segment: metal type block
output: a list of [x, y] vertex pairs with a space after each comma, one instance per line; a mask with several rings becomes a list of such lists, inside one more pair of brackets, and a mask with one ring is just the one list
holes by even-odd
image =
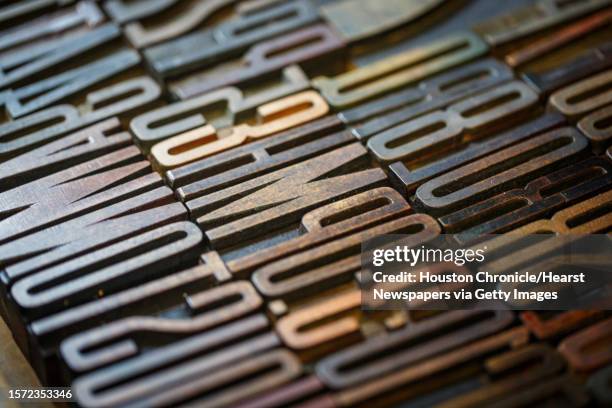
[[537, 95], [526, 85], [518, 80], [506, 84], [455, 103], [443, 111], [435, 111], [394, 127], [375, 135], [368, 140], [368, 147], [380, 162], [387, 163], [402, 160], [406, 163], [424, 161], [427, 156], [434, 156], [441, 151], [459, 147], [511, 124], [532, 113], [537, 103]]
[[[139, 0], [137, 4], [131, 7], [144, 7], [144, 3], [152, 3], [147, 5], [145, 10], [139, 9], [137, 13], [141, 19], [127, 23], [123, 29], [125, 36], [134, 47], [139, 49], [172, 39], [188, 32], [207, 21], [224, 8], [233, 4], [236, 0], [215, 0], [203, 1], [199, 0], [169, 1], [160, 2], [159, 0]], [[162, 18], [163, 14], [170, 18]]]
[[408, 1], [404, 0], [388, 0], [384, 2], [378, 2], [366, 0], [336, 0], [338, 1], [326, 2], [319, 6], [320, 13], [331, 26], [340, 33], [347, 42], [353, 42], [365, 39], [383, 33], [399, 26], [408, 24], [441, 5], [443, 0]]
[[599, 108], [612, 103], [612, 90], [608, 88], [612, 82], [612, 70], [607, 70], [561, 89], [550, 95], [549, 104], [565, 115], [573, 119], [580, 117]]
[[577, 81], [583, 78], [591, 76], [611, 67], [612, 67], [612, 43], [608, 42], [598, 47], [588, 50], [574, 59], [563, 64], [550, 69], [544, 72], [538, 73], [528, 72], [522, 75], [522, 78], [536, 89], [543, 95], [548, 95], [554, 91]]
[[351, 126], [354, 135], [361, 140], [365, 140], [375, 134], [415, 118], [423, 114], [446, 107], [452, 103], [509, 81], [513, 79], [513, 72], [503, 64], [494, 59], [483, 59], [451, 70], [403, 89], [343, 111], [338, 114], [343, 122]]
[[235, 57], [260, 42], [285, 35], [293, 30], [315, 23], [319, 18], [317, 12], [309, 2], [303, 1], [280, 3], [256, 12], [241, 14], [212, 28], [195, 32], [149, 48], [144, 51], [144, 56], [157, 76], [161, 78], [166, 78], [179, 75]]
[[136, 51], [125, 48], [86, 64], [57, 74], [18, 88], [5, 90], [0, 93], [0, 105], [4, 105], [5, 109], [13, 119], [36, 111], [61, 101], [79, 92], [87, 89], [104, 81], [129, 68], [134, 67], [140, 62], [140, 56]]
[[538, 0], [534, 4], [515, 9], [507, 14], [495, 17], [474, 27], [475, 31], [484, 37], [489, 44], [496, 47], [522, 38], [572, 20], [612, 4], [609, 0], [564, 1], [560, 0]]
[[345, 109], [378, 96], [387, 92], [393, 91], [476, 58], [487, 52], [487, 46], [477, 35], [468, 32], [456, 34], [401, 53], [371, 64], [339, 75], [335, 77], [317, 77], [312, 82], [313, 86], [318, 89], [332, 107], [336, 109]]
[[198, 71], [183, 78], [169, 82], [168, 86], [172, 89], [179, 89], [188, 85], [192, 94], [200, 94], [214, 90], [218, 88], [256, 82], [276, 74], [289, 65], [298, 64], [307, 71], [311, 68], [321, 70], [322, 61], [336, 55], [344, 50], [345, 44], [331, 29], [322, 24], [316, 24], [281, 36], [256, 43], [241, 55]]
[[558, 347], [559, 350], [569, 362], [572, 368], [577, 371], [592, 371], [609, 364], [612, 360], [612, 350], [610, 347], [610, 338], [612, 334], [612, 319], [607, 319], [570, 336], [563, 340]]
[[558, 113], [548, 113], [537, 118], [522, 124], [516, 125], [508, 130], [480, 141], [476, 140], [456, 152], [451, 152], [446, 155], [442, 154], [439, 158], [428, 163], [406, 163], [402, 161], [394, 162], [389, 165], [389, 176], [392, 182], [399, 190], [404, 192], [408, 195], [412, 195], [420, 185], [429, 180], [461, 166], [480, 159], [545, 132], [565, 124], [565, 119]]
[[120, 29], [112, 23], [104, 24], [104, 16], [95, 2], [84, 1], [68, 9], [64, 9], [53, 14], [43, 16], [0, 32], [0, 89], [24, 83], [24, 80], [36, 79], [36, 76], [48, 70], [65, 64], [70, 60], [79, 57], [91, 50], [120, 37]]
[[324, 99], [314, 91], [305, 91], [270, 102], [257, 107], [257, 116], [255, 124], [242, 123], [232, 127], [218, 130], [213, 125], [208, 125], [190, 130], [159, 142], [151, 148], [151, 156], [158, 168], [165, 170], [183, 165], [230, 149], [247, 143], [251, 141], [264, 138], [324, 116], [329, 109]]
[[[53, 106], [15, 120], [0, 124], [0, 168], [7, 171], [0, 171], [0, 180], [12, 177], [11, 171], [17, 171], [17, 167], [27, 167], [32, 164], [24, 163], [17, 165], [16, 160], [7, 160], [34, 149], [43, 144], [51, 142], [70, 132], [110, 117], [115, 116], [122, 120], [129, 116], [137, 110], [147, 106], [157, 99], [161, 93], [159, 86], [151, 79], [143, 76], [130, 79], [87, 93], [83, 103], [76, 106], [65, 104]], [[64, 149], [63, 153], [55, 152], [56, 157], [63, 155], [69, 156], [80, 149], [75, 146], [69, 149]]]

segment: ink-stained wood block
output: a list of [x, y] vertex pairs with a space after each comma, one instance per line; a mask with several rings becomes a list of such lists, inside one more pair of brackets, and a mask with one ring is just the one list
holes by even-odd
[[[236, 89], [243, 95], [249, 95], [243, 98], [243, 102], [236, 106], [237, 110], [236, 115], [240, 116], [243, 113], [253, 109], [262, 104], [295, 93], [306, 90], [310, 88], [310, 82], [307, 76], [299, 65], [292, 64], [270, 74], [256, 82], [243, 84], [236, 86], [226, 87], [222, 89]], [[194, 80], [186, 80], [175, 84], [171, 84], [168, 89], [172, 96], [177, 99], [183, 100], [195, 97], [199, 95], [213, 92], [201, 91], [198, 79]]]
[[[181, 219], [183, 208], [177, 203], [140, 213], [140, 219], [135, 216], [119, 218], [126, 226], [118, 226], [112, 221], [102, 222], [86, 234], [96, 234], [81, 236], [79, 240], [66, 243], [59, 249], [49, 251], [48, 258], [38, 256], [10, 266], [5, 271], [11, 285], [11, 298], [20, 308], [22, 315], [30, 319], [45, 316], [93, 299], [116, 290], [157, 276], [162, 272], [180, 265], [187, 258], [195, 259], [201, 235], [193, 225], [185, 222], [166, 225], [169, 221]], [[103, 235], [100, 230], [105, 227], [113, 227], [118, 230]], [[50, 264], [51, 260], [56, 261], [56, 265]], [[120, 238], [123, 242], [114, 242]]]
[[[2, 207], [0, 226], [0, 243], [9, 245], [17, 238], [54, 225], [81, 214], [161, 186], [163, 180], [156, 174], [150, 173], [150, 164], [143, 159], [137, 147], [127, 147], [22, 185], [1, 193], [0, 200]], [[0, 263], [4, 264], [17, 256], [11, 251], [1, 251]]]
[[352, 128], [353, 134], [361, 140], [365, 140], [371, 136], [390, 128], [406, 122], [428, 112], [443, 108], [452, 103], [478, 93], [486, 89], [494, 88], [513, 79], [513, 73], [506, 65], [494, 59], [484, 59], [449, 70], [446, 72], [421, 81], [404, 89], [383, 96], [342, 111], [337, 115]]
[[612, 91], [608, 88], [612, 80], [612, 70], [607, 70], [600, 73], [572, 84], [557, 91], [551, 95], [549, 101], [550, 105], [565, 115], [573, 119], [579, 118], [586, 114], [606, 105], [612, 104]]
[[[166, 338], [175, 336], [177, 341], [189, 335], [195, 336], [227, 323], [237, 320], [254, 313], [261, 308], [262, 299], [251, 284], [247, 281], [234, 281], [180, 298], [175, 299], [176, 304], [173, 308], [169, 308], [158, 315], [148, 316], [131, 316], [73, 335], [62, 342], [61, 347], [62, 358], [73, 373], [83, 373], [126, 360], [133, 356], [150, 352], [153, 346], [160, 348], [173, 343]], [[152, 339], [156, 336], [159, 340], [142, 342], [142, 332], [148, 332]], [[139, 347], [139, 343], [143, 343], [143, 348]], [[128, 341], [130, 346], [126, 347]]]
[[322, 24], [317, 24], [291, 32], [279, 37], [258, 42], [240, 55], [209, 67], [201, 69], [187, 76], [170, 81], [168, 86], [175, 89], [190, 84], [191, 92], [199, 94], [227, 86], [234, 86], [247, 83], [254, 83], [264, 78], [277, 74], [284, 68], [293, 64], [297, 64], [307, 72], [322, 70], [325, 61], [335, 61], [331, 58], [337, 57], [344, 51], [345, 43], [331, 29]]
[[[102, 120], [116, 116], [121, 120], [125, 120], [140, 109], [150, 106], [162, 94], [159, 86], [150, 78], [143, 76], [130, 79], [87, 93], [84, 102], [77, 105], [63, 104], [50, 107], [15, 120], [0, 124], [0, 162], [7, 161], [12, 164], [0, 163], [7, 171], [16, 169], [15, 161], [7, 160], [38, 148], [45, 149], [43, 144], [52, 142], [62, 145], [66, 142], [53, 142], [59, 138], [68, 133]], [[62, 152], [54, 152], [55, 157], [62, 155], [71, 155], [79, 148], [75, 146]], [[12, 177], [10, 173], [0, 172], [0, 180]], [[20, 162], [19, 166], [28, 166], [33, 164]]]
[[[209, 399], [211, 406], [221, 406], [219, 399], [239, 399], [267, 388], [265, 379], [272, 380], [270, 386], [289, 381], [301, 374], [301, 364], [289, 353], [276, 348], [279, 344], [278, 336], [269, 330], [267, 318], [261, 314], [255, 314], [208, 331], [197, 333], [150, 349], [134, 357], [79, 377], [73, 383], [75, 395], [82, 406], [104, 406], [136, 402], [153, 397], [159, 401], [166, 401], [171, 404], [197, 397], [202, 394]], [[242, 387], [233, 387], [227, 394], [220, 391], [242, 381]], [[260, 372], [262, 383], [251, 381], [252, 388], [245, 386], [249, 380], [257, 379]], [[140, 392], [126, 392], [125, 385]], [[163, 326], [159, 326], [156, 331], [164, 333]], [[160, 319], [161, 324], [168, 319]]]
[[141, 19], [166, 10], [170, 7], [178, 2], [178, 0], [112, 0], [108, 0], [103, 5], [104, 9], [113, 20], [121, 24]]
[[507, 43], [567, 22], [591, 13], [611, 4], [610, 0], [591, 0], [576, 2], [566, 2], [555, 0], [538, 0], [533, 4], [518, 8], [500, 16], [495, 17], [474, 27], [475, 31], [484, 37], [487, 42], [494, 47], [498, 47]]
[[531, 138], [434, 178], [417, 188], [415, 203], [430, 212], [441, 215], [461, 209], [519, 185], [523, 185], [556, 168], [562, 167], [565, 162], [571, 158], [578, 158], [586, 152], [587, 140], [573, 128], [564, 127]]
[[286, 346], [297, 351], [309, 351], [310, 356], [302, 358], [311, 361], [315, 356], [320, 357], [338, 348], [363, 340], [360, 332], [361, 326], [367, 318], [368, 313], [361, 311], [361, 293], [356, 286], [348, 290], [328, 296], [321, 300], [294, 311], [280, 318], [276, 325], [276, 330]]
[[612, 31], [610, 24], [612, 17], [612, 10], [604, 9], [574, 22], [567, 24], [524, 45], [520, 45], [504, 54], [504, 61], [512, 67], [517, 68], [534, 67], [540, 65], [559, 65], [568, 57], [564, 57], [561, 61], [558, 55], [572, 53], [572, 48], [584, 49], [599, 38], [603, 41], [609, 40]]
[[[274, 101], [268, 99], [275, 97], [276, 92], [245, 96], [237, 87], [226, 87], [215, 91], [158, 108], [137, 116], [131, 122], [130, 126], [137, 142], [145, 150], [154, 144], [179, 136], [178, 140], [194, 138], [201, 134], [208, 135], [201, 144], [214, 143], [213, 130], [233, 127], [241, 129], [240, 133], [275, 131], [283, 130], [282, 123], [287, 123], [291, 126], [301, 123], [300, 119], [307, 121], [323, 115], [327, 112], [327, 104], [316, 92], [306, 91]], [[274, 119], [271, 126], [261, 122], [270, 118]], [[256, 123], [247, 124], [249, 118]], [[225, 137], [233, 137], [231, 133]], [[199, 144], [193, 143], [197, 149]]]
[[533, 114], [538, 99], [536, 94], [524, 83], [517, 81], [512, 81], [491, 90], [483, 92], [464, 100], [454, 103], [443, 111], [435, 111], [399, 125], [377, 134], [368, 140], [367, 146], [381, 163], [390, 163], [401, 160], [405, 163], [426, 161], [427, 156], [436, 157], [439, 153], [457, 149], [475, 139], [481, 138]]
[[[524, 188], [509, 189], [481, 202], [461, 208], [449, 214], [440, 217], [439, 221], [445, 230], [457, 233], [455, 238], [463, 243], [484, 234], [502, 233], [539, 218], [559, 209], [590, 197], [601, 192], [609, 190], [612, 185], [612, 169], [608, 161], [598, 158], [591, 158], [572, 165], [568, 165], [556, 171], [546, 174], [527, 183]], [[500, 190], [504, 189], [500, 182]]]
[[272, 136], [280, 132], [324, 116], [329, 109], [324, 99], [314, 91], [305, 91], [261, 105], [256, 109], [257, 115], [255, 124], [243, 123], [229, 128], [217, 130], [211, 125], [198, 128], [179, 134], [155, 144], [151, 149], [151, 156], [158, 168], [165, 170], [183, 165], [206, 157], [211, 156], [252, 141]]
[[133, 47], [140, 49], [180, 36], [211, 20], [217, 14], [227, 7], [233, 4], [236, 0], [215, 0], [203, 2], [198, 0], [188, 0], [184, 1], [172, 0], [138, 0], [133, 4], [126, 4], [122, 1], [115, 0], [115, 13], [111, 14], [114, 18], [118, 18], [123, 22], [128, 21], [123, 30], [127, 38]]
[[[383, 170], [370, 168], [366, 150], [358, 143], [353, 143], [281, 169], [263, 174], [241, 182], [227, 183], [220, 189], [199, 197], [187, 200], [186, 203], [191, 215], [205, 232], [207, 238], [213, 248], [218, 249], [238, 244], [248, 239], [266, 234], [298, 221], [304, 213], [319, 206], [382, 184], [387, 180]], [[181, 188], [184, 192], [189, 186]]]
[[427, 77], [476, 58], [487, 52], [487, 45], [477, 36], [469, 32], [456, 34], [404, 52], [399, 54], [333, 77], [318, 77], [313, 79], [312, 84], [326, 99], [331, 106], [336, 109], [345, 109], [386, 93], [419, 81]]
[[71, 59], [75, 59], [92, 50], [118, 38], [121, 34], [119, 27], [111, 23], [104, 24], [105, 17], [95, 2], [79, 2], [74, 6], [66, 8], [49, 15], [45, 15], [19, 25], [0, 31], [0, 89], [10, 86], [23, 85], [25, 81], [35, 81], [38, 75], [52, 68], [59, 68]]
[[309, 122], [278, 134], [273, 137], [260, 140], [230, 150], [168, 171], [166, 177], [171, 186], [176, 189], [178, 197], [184, 201], [203, 195], [223, 187], [225, 183], [231, 184], [300, 162], [354, 141], [353, 135], [344, 129], [340, 120], [333, 116], [327, 116], [320, 119]]
[[595, 153], [602, 153], [612, 142], [612, 103], [591, 113], [580, 120], [577, 124], [578, 129], [588, 138], [594, 149]]
[[236, 408], [276, 408], [290, 406], [297, 404], [303, 408], [311, 407], [326, 408], [335, 408], [336, 406], [330, 395], [326, 393], [325, 387], [315, 375], [310, 375], [276, 387], [267, 391], [251, 397], [236, 404]]
[[[354, 275], [361, 270], [360, 243], [379, 235], [399, 233], [409, 235], [405, 241], [405, 245], [415, 245], [428, 242], [438, 236], [440, 229], [435, 220], [425, 214], [411, 214], [411, 208], [399, 194], [391, 189], [383, 187], [352, 196], [336, 203], [326, 205], [308, 213], [303, 217], [302, 226], [306, 231], [300, 236], [271, 248], [246, 257], [228, 261], [228, 268], [236, 274], [257, 266], [252, 275], [252, 280], [260, 292], [270, 298], [281, 298], [285, 300], [303, 299], [346, 282], [354, 282]], [[341, 216], [343, 221], [325, 225], [325, 220]]]
[[0, 103], [13, 119], [29, 114], [62, 101], [74, 95], [79, 92], [84, 91], [129, 69], [137, 66], [141, 59], [136, 51], [125, 48], [120, 48], [115, 51], [84, 64], [41, 79], [35, 82], [16, 88], [10, 88], [0, 92]]
[[[449, 311], [418, 324], [385, 335], [372, 337], [363, 342], [351, 346], [324, 358], [316, 364], [316, 373], [327, 386], [335, 390], [356, 386], [367, 381], [384, 378], [394, 371], [432, 359], [452, 350], [478, 340], [482, 340], [510, 326], [514, 318], [511, 311]], [[512, 337], [515, 343], [522, 337], [526, 341], [526, 332]]]
[[27, 2], [17, 1], [4, 5], [0, 9], [0, 27], [5, 28], [11, 27], [33, 17], [44, 13], [48, 13], [69, 5], [75, 1], [73, 0], [32, 0]]
[[589, 390], [595, 397], [598, 402], [603, 406], [612, 404], [612, 390], [610, 384], [612, 384], [612, 366], [608, 366], [602, 369], [601, 369], [590, 376], [587, 382], [587, 386]]
[[513, 126], [508, 130], [480, 141], [474, 139], [470, 144], [455, 152], [452, 150], [446, 153], [442, 153], [440, 157], [424, 163], [414, 162], [405, 163], [400, 161], [389, 164], [389, 177], [398, 190], [405, 192], [410, 196], [423, 183], [437, 176], [473, 161], [480, 159], [532, 137], [536, 135], [563, 125], [565, 121], [561, 114], [548, 113], [535, 119]]
[[348, 42], [354, 42], [383, 33], [399, 26], [408, 24], [442, 4], [442, 0], [411, 1], [399, 0], [394, 0], [382, 2], [375, 2], [364, 0], [338, 0], [320, 4], [319, 9], [324, 19]]
[[[184, 269], [180, 268], [195, 264], [195, 258], [182, 259], [182, 266], [176, 266], [172, 257], [164, 276], [151, 276], [152, 280], [127, 285], [113, 293], [107, 293], [103, 296], [32, 321], [28, 326], [33, 345], [30, 349], [30, 359], [40, 373], [47, 373], [47, 378], [60, 378], [58, 350], [61, 342], [72, 335], [100, 326], [101, 322], [107, 323], [140, 315], [149, 314], [155, 315], [164, 310], [179, 310], [185, 298], [212, 287], [228, 280], [231, 276], [224, 268], [222, 260], [214, 253], [202, 255], [201, 264]], [[196, 228], [191, 234], [198, 234]], [[73, 375], [66, 373], [68, 379]]]
[[159, 78], [175, 77], [182, 74], [217, 63], [222, 62], [239, 55], [259, 42], [282, 36], [302, 27], [315, 23], [319, 18], [316, 10], [308, 1], [296, 1], [294, 2], [278, 3], [253, 12], [243, 13], [238, 9], [235, 17], [225, 21], [211, 28], [197, 31], [146, 49], [144, 55], [148, 63]]
[[612, 319], [607, 319], [570, 336], [563, 340], [558, 347], [559, 350], [569, 362], [571, 366], [574, 370], [584, 372], [592, 371], [607, 365], [612, 361], [612, 352], [609, 346], [609, 341], [612, 330]]
[[558, 338], [560, 336], [569, 333], [600, 320], [604, 315], [604, 311], [590, 310], [572, 310], [568, 311], [555, 313], [551, 312], [525, 311], [520, 314], [521, 321], [538, 339], [545, 340]]
[[[112, 118], [47, 143], [17, 156], [0, 163], [0, 179], [4, 183], [2, 190], [22, 184], [45, 175], [52, 171], [63, 170], [69, 167], [130, 145], [131, 137], [129, 133], [120, 131], [120, 121], [116, 118]], [[27, 139], [35, 140], [36, 135], [28, 134]], [[20, 140], [27, 143], [25, 139]]]
[[606, 41], [606, 43], [582, 53], [575, 58], [562, 64], [548, 69], [542, 72], [533, 72], [529, 71], [523, 74], [522, 79], [537, 89], [541, 95], [548, 95], [554, 91], [577, 81], [583, 78], [589, 77], [602, 71], [612, 67], [612, 43]]

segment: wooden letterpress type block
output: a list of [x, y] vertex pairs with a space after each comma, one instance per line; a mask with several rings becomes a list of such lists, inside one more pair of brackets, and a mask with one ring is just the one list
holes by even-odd
[[487, 52], [487, 46], [480, 38], [472, 33], [467, 32], [458, 34], [429, 43], [425, 46], [412, 49], [399, 54], [368, 65], [339, 75], [335, 77], [317, 77], [312, 82], [314, 87], [318, 89], [332, 107], [336, 109], [345, 109], [383, 94], [397, 89], [476, 58]]
[[549, 99], [549, 103], [560, 112], [573, 119], [577, 119], [590, 112], [612, 103], [612, 90], [608, 88], [612, 82], [612, 70], [607, 70], [600, 73], [572, 84], [553, 93]]
[[439, 0], [416, 1], [392, 0], [378, 3], [366, 0], [352, 0], [350, 1], [333, 1], [324, 3], [319, 6], [320, 13], [329, 24], [340, 33], [347, 42], [354, 42], [383, 33], [401, 25], [405, 25], [436, 8], [443, 2]]
[[[489, 336], [509, 327], [514, 319], [512, 312], [506, 311], [451, 311], [429, 319], [414, 327], [410, 326], [386, 335], [374, 336], [361, 343], [356, 344], [324, 358], [316, 364], [317, 375], [327, 386], [335, 390], [352, 387], [365, 382], [389, 377], [395, 372], [427, 360], [431, 361], [453, 350], [474, 342], [485, 340]], [[526, 342], [527, 334], [525, 330], [521, 333], [514, 333], [511, 337], [514, 343]]]
[[[318, 14], [312, 5], [306, 1], [296, 1], [276, 4], [248, 13], [242, 13], [238, 12], [236, 16], [211, 28], [198, 31], [158, 45], [147, 48], [144, 52], [145, 58], [157, 76], [161, 78], [175, 77], [213, 64], [218, 63], [239, 55], [259, 42], [282, 36], [292, 31], [314, 23], [318, 20]], [[193, 95], [193, 91], [181, 88], [182, 97]]]
[[534, 72], [528, 71], [521, 77], [528, 83], [538, 90], [541, 95], [548, 95], [558, 89], [575, 82], [583, 78], [591, 76], [611, 67], [612, 67], [612, 43], [609, 42], [587, 51], [579, 55], [575, 58], [558, 66], [549, 69], [543, 72]]
[[579, 157], [586, 152], [587, 140], [573, 128], [566, 127], [550, 131], [489, 155], [432, 179], [420, 186], [416, 192], [416, 203], [426, 210], [439, 215], [447, 214], [484, 200], [501, 192], [510, 190], [562, 166], [570, 158]]
[[612, 319], [607, 319], [582, 330], [568, 337], [561, 342], [558, 348], [559, 350], [569, 362], [571, 366], [574, 370], [584, 372], [592, 371], [607, 365], [612, 361], [612, 353], [609, 347], [609, 341], [612, 331]]
[[550, 173], [527, 183], [524, 188], [515, 188], [504, 191], [490, 198], [454, 211], [449, 214], [440, 217], [439, 221], [446, 230], [458, 233], [456, 238], [461, 241], [467, 241], [482, 234], [503, 233], [534, 220], [603, 191], [609, 190], [612, 185], [612, 168], [608, 162], [600, 158], [591, 158]]
[[[55, 141], [64, 135], [99, 121], [116, 116], [123, 121], [137, 111], [152, 104], [161, 94], [160, 88], [152, 79], [143, 76], [130, 79], [87, 93], [84, 102], [75, 105], [63, 104], [50, 107], [6, 123], [0, 124], [0, 160], [11, 164], [2, 163], [1, 165], [14, 170], [21, 166], [27, 167], [33, 164], [26, 163], [16, 164], [20, 154], [35, 150], [40, 152], [50, 148], [44, 144], [52, 142], [65, 147], [62, 152], [54, 151], [54, 157], [72, 157], [73, 153], [77, 156], [82, 149], [75, 145], [68, 149], [69, 144], [65, 145], [69, 139], [82, 140], [79, 136], [68, 136], [66, 141]], [[11, 174], [2, 172], [0, 179], [5, 177], [10, 178]], [[99, 124], [104, 128], [111, 125]], [[105, 123], [116, 123], [113, 121]]]
[[562, 115], [554, 113], [548, 113], [531, 121], [515, 126], [510, 129], [492, 137], [480, 141], [476, 140], [458, 151], [444, 154], [438, 159], [423, 163], [415, 163], [400, 161], [389, 164], [391, 182], [401, 191], [405, 191], [406, 195], [411, 195], [423, 183], [437, 176], [468, 163], [485, 157], [512, 145], [559, 126], [565, 123]]
[[421, 81], [414, 85], [409, 85], [404, 89], [380, 97], [341, 112], [337, 115], [351, 127], [355, 136], [364, 141], [371, 136], [421, 115], [447, 106], [452, 103], [509, 81], [513, 79], [513, 73], [509, 68], [494, 59], [484, 59], [455, 68], [446, 72]]
[[578, 2], [566, 2], [555, 0], [539, 0], [532, 4], [513, 10], [509, 13], [495, 17], [476, 26], [474, 30], [481, 35], [490, 45], [498, 47], [515, 40], [520, 39], [535, 33], [580, 17], [598, 10], [610, 4], [610, 0], [590, 0]]
[[[145, 350], [132, 358], [118, 361], [111, 365], [78, 377], [73, 383], [75, 395], [80, 404], [86, 406], [103, 406], [137, 402], [154, 394], [157, 401], [164, 401], [169, 404], [201, 398], [212, 406], [220, 406], [225, 400], [229, 403], [291, 380], [300, 375], [302, 368], [298, 360], [289, 352], [276, 348], [279, 344], [278, 336], [270, 331], [266, 317], [260, 313], [221, 326], [212, 330], [202, 332], [189, 330], [182, 336], [166, 324], [181, 322], [170, 318], [155, 318], [149, 331], [167, 334], [167, 341]], [[128, 389], [140, 390], [134, 393]]]
[[331, 29], [321, 23], [291, 32], [280, 37], [261, 41], [252, 46], [240, 56], [235, 57], [230, 60], [197, 71], [185, 77], [169, 82], [169, 87], [175, 90], [189, 84], [191, 94], [201, 94], [221, 87], [255, 83], [271, 76], [276, 75], [289, 65], [297, 64], [307, 72], [311, 70], [317, 71], [321, 69], [322, 61], [327, 60], [343, 51], [345, 44]]
[[216, 0], [210, 1], [188, 0], [184, 1], [172, 0], [138, 0], [132, 4], [125, 4], [120, 0], [114, 0], [105, 6], [107, 10], [111, 9], [111, 16], [122, 22], [127, 22], [123, 29], [126, 37], [133, 47], [140, 49], [180, 36], [194, 29], [201, 24], [210, 20], [213, 16], [224, 8], [233, 4], [236, 0]]
[[81, 57], [88, 52], [120, 37], [120, 28], [111, 23], [103, 24], [105, 19], [95, 2], [81, 2], [77, 5], [32, 20], [0, 32], [0, 89], [22, 85], [29, 81], [36, 80], [37, 76], [52, 68], [60, 68], [69, 61]]
[[[62, 358], [73, 373], [87, 372], [128, 359], [138, 353], [139, 333], [148, 332], [152, 335], [173, 334], [179, 338], [189, 334], [194, 335], [208, 331], [214, 328], [256, 312], [262, 306], [262, 299], [248, 281], [235, 281], [185, 296], [183, 305], [180, 298], [176, 298], [174, 307], [164, 311], [167, 317], [162, 313], [158, 316], [131, 316], [76, 334], [62, 341], [61, 346]], [[154, 346], [160, 347], [168, 343], [161, 336]], [[129, 337], [131, 346], [126, 348], [126, 341]]]
[[211, 125], [193, 129], [164, 140], [154, 145], [151, 149], [151, 155], [155, 163], [159, 168], [164, 170], [180, 166], [222, 152], [249, 142], [267, 137], [323, 116], [328, 112], [327, 102], [314, 91], [307, 91], [282, 98], [262, 105], [257, 108], [257, 122], [253, 124], [242, 123], [232, 127], [218, 130]]

